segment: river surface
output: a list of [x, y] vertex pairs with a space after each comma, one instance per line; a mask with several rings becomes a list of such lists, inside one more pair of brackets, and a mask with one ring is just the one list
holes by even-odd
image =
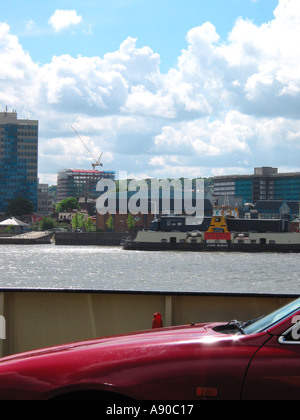
[[74, 289], [111, 290], [184, 292], [284, 293], [300, 294], [300, 254], [255, 254], [233, 253], [198, 253], [125, 251], [117, 247], [78, 247], [47, 245], [30, 246], [12, 245], [6, 246], [0, 245], [0, 288]]

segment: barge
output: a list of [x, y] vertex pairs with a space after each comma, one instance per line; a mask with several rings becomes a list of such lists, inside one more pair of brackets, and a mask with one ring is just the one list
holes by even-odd
[[236, 252], [274, 252], [287, 253], [289, 252], [300, 253], [300, 236], [299, 232], [288, 232], [288, 223], [282, 220], [264, 220], [228, 219], [221, 215], [216, 215], [209, 219], [205, 219], [200, 225], [192, 224], [187, 224], [184, 217], [163, 217], [154, 221], [149, 231], [140, 231], [134, 238], [128, 237], [123, 244], [123, 249], [127, 250], [150, 251], [184, 251], [207, 252], [211, 251]]

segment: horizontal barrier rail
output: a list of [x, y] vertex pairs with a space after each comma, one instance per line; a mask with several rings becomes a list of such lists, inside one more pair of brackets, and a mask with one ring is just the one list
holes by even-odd
[[172, 326], [198, 322], [227, 321], [234, 319], [245, 321], [261, 316], [281, 306], [298, 297], [297, 295], [236, 294], [201, 293], [135, 292], [112, 291], [76, 290], [39, 290], [17, 289], [0, 289], [0, 315], [5, 321], [5, 339], [0, 339], [0, 357], [48, 346], [130, 332], [152, 328], [153, 313], [161, 312], [164, 326]]

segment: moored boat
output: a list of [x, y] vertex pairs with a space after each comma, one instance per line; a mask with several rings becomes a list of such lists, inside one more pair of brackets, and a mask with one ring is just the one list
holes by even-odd
[[[210, 225], [206, 219], [199, 225], [190, 225], [186, 224], [183, 217], [162, 217], [160, 221], [156, 220], [149, 231], [140, 231], [134, 238], [128, 237], [123, 246], [124, 250], [160, 251], [164, 250], [171, 251], [193, 251], [197, 252], [214, 251], [237, 252], [300, 252], [300, 234], [289, 232], [286, 223], [281, 220], [256, 220], [255, 224], [249, 220], [249, 226], [247, 228], [245, 219], [227, 219], [221, 215], [215, 215], [210, 220]], [[238, 227], [242, 227], [241, 231]]]

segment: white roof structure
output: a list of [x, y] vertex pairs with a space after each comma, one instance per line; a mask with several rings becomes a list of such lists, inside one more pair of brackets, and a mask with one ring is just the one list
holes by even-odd
[[25, 227], [29, 227], [29, 225], [13, 217], [8, 219], [7, 219], [1, 222], [0, 221], [0, 226], [14, 226]]

